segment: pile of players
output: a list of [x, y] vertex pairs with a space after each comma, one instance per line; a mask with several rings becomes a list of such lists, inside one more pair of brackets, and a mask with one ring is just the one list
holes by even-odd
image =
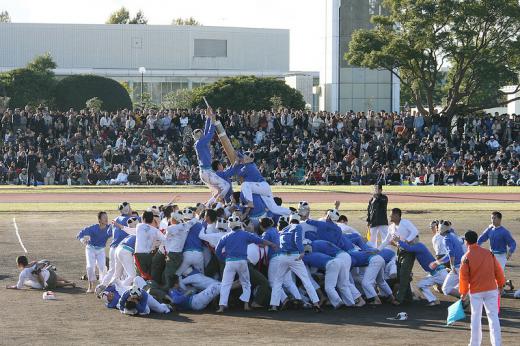
[[[390, 218], [391, 223], [378, 246], [377, 239], [368, 242], [355, 230], [347, 224], [347, 218], [338, 212], [339, 202], [319, 220], [310, 219], [310, 205], [304, 201], [286, 217], [274, 214], [243, 218], [242, 212], [249, 206], [239, 202], [239, 193], [234, 193], [231, 202], [225, 205], [216, 203], [207, 208], [203, 204], [181, 210], [174, 204], [149, 209], [139, 216], [127, 202], [120, 205], [121, 215], [109, 224], [105, 213], [98, 213], [99, 223], [84, 229], [77, 236], [86, 245], [87, 271], [90, 292], [96, 292], [108, 308], [116, 308], [127, 314], [167, 313], [173, 310], [202, 310], [213, 303], [218, 312], [224, 312], [228, 307], [241, 305], [246, 310], [265, 307], [272, 311], [288, 308], [308, 308], [320, 312], [325, 304], [337, 309], [343, 307], [360, 307], [366, 304], [379, 305], [385, 302], [398, 305], [422, 296], [428, 306], [438, 305], [439, 301], [430, 289], [435, 285], [446, 295], [458, 296], [458, 269], [464, 252], [464, 244], [447, 221], [432, 221], [434, 255], [419, 239], [419, 232], [410, 220], [401, 218], [401, 209], [393, 209]], [[425, 277], [417, 282], [418, 291], [414, 292], [410, 286], [410, 276], [404, 281], [397, 277], [399, 260], [406, 255], [411, 255], [425, 271]], [[105, 244], [111, 236], [109, 269], [106, 273], [105, 260]], [[99, 271], [100, 284], [96, 286], [95, 265]], [[514, 240], [507, 251], [511, 253], [515, 250]]]

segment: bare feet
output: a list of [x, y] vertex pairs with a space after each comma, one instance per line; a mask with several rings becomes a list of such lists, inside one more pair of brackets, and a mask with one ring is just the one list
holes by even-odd
[[225, 310], [225, 306], [222, 306], [221, 304], [220, 308], [215, 312], [219, 313], [223, 313]]

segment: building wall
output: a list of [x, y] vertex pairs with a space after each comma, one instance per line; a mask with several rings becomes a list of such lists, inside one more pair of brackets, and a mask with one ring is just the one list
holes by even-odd
[[[43, 24], [0, 23], [0, 41], [2, 45], [0, 52], [0, 68], [14, 68], [23, 66], [37, 55], [50, 52], [59, 68], [120, 69], [136, 69], [143, 66], [149, 69], [165, 70], [216, 69], [289, 72], [289, 30], [193, 26], [139, 25]], [[194, 46], [197, 39], [226, 40], [226, 56], [211, 56], [199, 57], [195, 56]]]
[[[382, 0], [327, 0], [327, 26], [332, 32], [326, 36], [327, 45], [325, 60], [320, 108], [324, 110], [346, 112], [350, 110], [358, 111], [377, 110], [399, 110], [399, 82], [389, 71], [379, 70], [371, 70], [349, 65], [344, 56], [348, 50], [348, 46], [354, 31], [360, 29], [371, 29], [370, 18], [374, 15], [383, 14]], [[336, 51], [328, 49], [329, 45], [338, 47]]]
[[[8, 23], [0, 25], [0, 72], [24, 66], [36, 56], [49, 52], [57, 64], [56, 75], [60, 77], [76, 74], [96, 74], [127, 83], [132, 90], [131, 97], [135, 100], [140, 98], [141, 88], [141, 80], [143, 80], [143, 92], [150, 94], [153, 102], [160, 104], [168, 93], [179, 89], [196, 87], [214, 82], [225, 77], [248, 75], [283, 78], [289, 72], [289, 30], [199, 26], [145, 25], [37, 24]], [[146, 72], [142, 77], [138, 70], [142, 66], [146, 68]]]
[[289, 76], [285, 77], [286, 84], [295, 89], [299, 91], [302, 95], [306, 104], [310, 106], [312, 110], [314, 105], [313, 92], [313, 75], [295, 75], [293, 76]]

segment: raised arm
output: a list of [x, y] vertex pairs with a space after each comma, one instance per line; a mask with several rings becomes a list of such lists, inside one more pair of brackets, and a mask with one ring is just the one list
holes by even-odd
[[480, 246], [484, 243], [489, 240], [489, 232], [491, 228], [492, 227], [488, 227], [479, 237], [477, 241], [477, 244]]

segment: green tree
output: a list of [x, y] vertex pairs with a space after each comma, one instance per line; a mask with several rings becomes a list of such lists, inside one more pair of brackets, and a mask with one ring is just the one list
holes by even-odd
[[130, 20], [130, 15], [129, 11], [125, 7], [121, 7], [120, 9], [113, 12], [108, 19], [107, 18], [106, 24], [128, 24]]
[[101, 109], [102, 111], [103, 101], [101, 100], [97, 97], [93, 97], [93, 98], [87, 100], [85, 104], [87, 108], [95, 112], [99, 112]]
[[196, 26], [202, 26], [202, 24], [195, 19], [196, 18], [191, 17], [184, 19], [180, 17], [178, 18], [177, 18], [172, 21], [172, 25], [177, 25]]
[[[442, 114], [449, 116], [459, 113], [468, 113], [487, 108], [506, 104], [514, 100], [504, 101], [504, 92], [500, 91], [501, 87], [508, 84], [518, 84], [520, 44], [518, 38], [520, 31], [520, 6], [517, 0], [385, 0], [384, 5], [388, 12], [388, 16], [375, 16], [371, 19], [375, 25], [373, 29], [354, 32], [345, 57], [352, 65], [375, 69], [385, 69], [392, 72], [401, 81], [401, 87], [412, 94], [414, 103], [423, 114], [430, 114], [434, 111], [436, 94], [441, 86], [442, 94]], [[439, 77], [447, 66], [446, 84], [439, 86]]]
[[214, 83], [197, 88], [193, 90], [193, 97], [192, 106], [200, 106], [205, 107], [202, 97], [205, 96], [210, 104], [214, 107], [219, 107], [238, 111], [245, 110], [255, 110], [270, 109], [272, 106], [271, 97], [276, 96], [281, 97], [282, 105], [288, 108], [300, 109], [304, 109], [305, 105], [304, 99], [300, 92], [287, 85], [284, 81], [273, 78], [261, 78], [253, 76], [236, 77], [224, 78]]
[[43, 72], [50, 72], [50, 70], [55, 69], [57, 66], [49, 52], [47, 52], [42, 55], [38, 56], [32, 61], [28, 63], [27, 68], [34, 71]]
[[125, 88], [119, 83], [112, 79], [94, 75], [73, 75], [60, 80], [57, 84], [54, 92], [56, 105], [59, 110], [66, 110], [73, 108], [77, 110], [84, 108], [87, 101], [93, 98], [97, 98], [102, 101], [103, 109], [109, 111], [113, 111], [126, 108], [131, 110], [132, 103], [129, 95]]
[[23, 107], [27, 105], [36, 106], [40, 104], [51, 106], [53, 105], [53, 91], [55, 84], [54, 73], [50, 70], [56, 67], [56, 65], [48, 53], [44, 55], [36, 57], [33, 61], [29, 62], [25, 68], [16, 69], [0, 74], [0, 83], [4, 86], [6, 95], [10, 98], [9, 103], [10, 107]]
[[148, 22], [147, 18], [144, 15], [144, 14], [142, 10], [140, 10], [136, 13], [135, 17], [130, 20], [129, 20], [128, 24], [147, 24]]
[[11, 19], [9, 13], [7, 11], [3, 11], [1, 12], [0, 13], [0, 23], [11, 23]]
[[163, 102], [163, 107], [170, 109], [185, 109], [190, 108], [192, 103], [193, 97], [193, 91], [189, 89], [179, 89], [168, 93], [165, 97], [165, 102]]

